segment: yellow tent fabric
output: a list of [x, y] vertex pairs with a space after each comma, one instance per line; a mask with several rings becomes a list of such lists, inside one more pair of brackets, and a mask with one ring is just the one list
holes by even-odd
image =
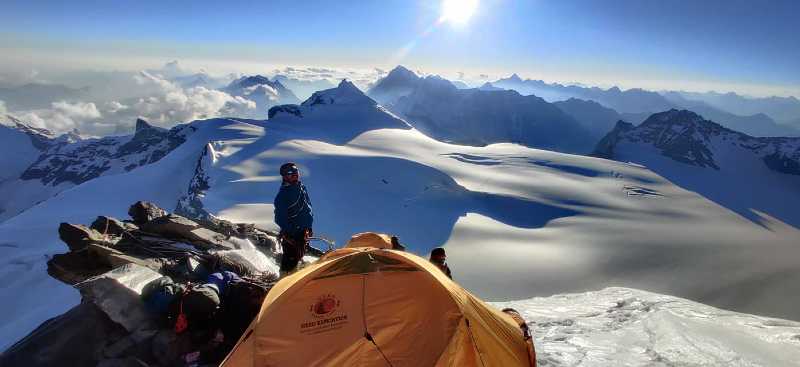
[[364, 232], [353, 235], [349, 241], [345, 246], [345, 248], [363, 247], [369, 247], [389, 249], [393, 248], [391, 237], [385, 234], [381, 234], [372, 232]]
[[428, 261], [413, 254], [382, 248], [383, 236], [369, 236], [378, 247], [369, 247], [370, 241], [359, 242], [361, 247], [351, 246], [328, 253], [317, 262], [279, 281], [268, 294], [258, 315], [224, 362], [223, 366], [461, 366], [530, 366], [529, 349], [520, 329], [512, 317], [486, 304], [455, 283]]

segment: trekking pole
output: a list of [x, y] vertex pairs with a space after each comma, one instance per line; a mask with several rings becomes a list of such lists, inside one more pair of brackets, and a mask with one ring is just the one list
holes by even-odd
[[328, 252], [332, 251], [336, 248], [335, 245], [335, 241], [332, 240], [325, 237], [309, 237], [309, 240], [314, 240], [323, 242], [327, 244], [328, 248], [326, 252]]

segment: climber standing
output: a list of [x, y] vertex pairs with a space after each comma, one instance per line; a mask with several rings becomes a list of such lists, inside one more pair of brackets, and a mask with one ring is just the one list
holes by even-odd
[[448, 277], [452, 279], [452, 274], [450, 269], [446, 262], [446, 254], [445, 249], [441, 247], [437, 247], [431, 251], [429, 261], [445, 273]]
[[280, 173], [282, 177], [282, 183], [279, 191], [275, 198], [274, 203], [275, 222], [280, 228], [280, 238], [283, 249], [283, 254], [280, 268], [282, 275], [293, 271], [305, 254], [309, 239], [313, 234], [312, 226], [313, 220], [312, 205], [306, 187], [300, 182], [300, 173], [296, 163], [284, 163], [280, 168]]

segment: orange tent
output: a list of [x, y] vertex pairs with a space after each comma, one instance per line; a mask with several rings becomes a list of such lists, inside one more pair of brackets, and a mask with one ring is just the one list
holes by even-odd
[[346, 247], [328, 253], [317, 262], [280, 280], [268, 294], [258, 315], [224, 362], [223, 366], [517, 366], [535, 366], [533, 349], [512, 317], [488, 305], [451, 280], [427, 260], [412, 254], [385, 248], [388, 235], [358, 234]]

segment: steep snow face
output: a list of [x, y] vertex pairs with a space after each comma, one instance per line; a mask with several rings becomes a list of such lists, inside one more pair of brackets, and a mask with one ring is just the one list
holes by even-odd
[[269, 108], [276, 105], [299, 103], [300, 101], [293, 92], [278, 81], [271, 81], [266, 77], [259, 75], [253, 76], [245, 76], [232, 82], [226, 87], [221, 90], [233, 96], [245, 98], [256, 103], [256, 112], [255, 116], [247, 116], [262, 118], [266, 117], [266, 113]]
[[347, 84], [309, 99], [306, 104], [276, 107], [270, 120], [217, 119], [191, 123], [198, 130], [187, 137], [187, 141], [159, 161], [128, 172], [96, 178], [63, 192], [0, 225], [0, 274], [7, 282], [0, 293], [0, 340], [11, 344], [45, 319], [56, 315], [78, 302], [77, 292], [47, 277], [45, 265], [48, 255], [66, 250], [57, 238], [58, 222], [89, 223], [100, 213], [125, 218], [128, 206], [136, 200], [148, 200], [171, 210], [183, 197], [194, 209], [234, 221], [254, 223], [274, 230], [272, 201], [280, 186], [279, 165], [288, 161], [297, 162], [314, 206], [315, 233], [335, 240], [340, 247], [355, 232], [376, 231], [394, 234], [414, 252], [426, 257], [431, 248], [444, 245], [456, 281], [486, 300], [507, 300], [597, 289], [616, 285], [673, 294], [735, 310], [800, 319], [796, 305], [800, 303], [799, 230], [767, 215], [757, 224], [691, 191], [685, 190], [640, 165], [545, 151], [508, 143], [477, 147], [448, 144], [429, 138], [370, 100], [358, 97]]
[[53, 138], [49, 131], [34, 130], [12, 117], [6, 115], [5, 119], [0, 118], [0, 144], [3, 148], [4, 154], [0, 155], [0, 184], [10, 180], [17, 179], [26, 168], [35, 161], [48, 140]]
[[436, 139], [460, 144], [479, 145], [503, 142], [512, 142], [532, 147], [577, 153], [589, 152], [594, 143], [589, 132], [571, 117], [555, 106], [535, 96], [523, 96], [514, 91], [487, 89], [458, 89], [448, 81], [437, 77], [425, 77], [411, 94], [401, 98], [389, 108], [409, 121], [415, 128]]
[[[98, 139], [83, 139], [74, 135], [64, 135], [57, 138], [45, 130], [31, 128], [17, 121], [14, 128], [2, 127], [2, 131], [9, 134], [8, 157], [21, 156], [13, 163], [2, 166], [7, 167], [0, 185], [0, 221], [5, 220], [38, 203], [68, 188], [100, 176], [130, 171], [140, 166], [156, 162], [185, 141], [187, 135], [192, 134], [193, 128], [180, 125], [170, 130], [156, 128], [141, 119], [137, 121], [135, 135], [108, 137]], [[21, 139], [19, 134], [25, 134], [30, 139]], [[32, 146], [23, 146], [26, 141]]]
[[337, 87], [321, 91], [316, 92], [308, 99], [301, 104], [305, 107], [310, 107], [321, 104], [324, 105], [366, 105], [373, 106], [377, 104], [375, 101], [368, 97], [362, 92], [351, 82], [343, 79]]
[[509, 302], [493, 303], [498, 308], [510, 307], [519, 311], [529, 323], [529, 327], [533, 332], [539, 366], [546, 366], [795, 366], [800, 365], [800, 323], [727, 311], [679, 298], [626, 288], [608, 288], [601, 291], [562, 295]]
[[634, 129], [631, 125], [621, 125], [601, 142], [596, 150], [595, 155], [618, 160], [641, 163], [681, 186], [696, 191], [713, 200], [756, 222], [760, 222], [761, 212], [775, 217], [789, 224], [800, 227], [800, 212], [796, 209], [800, 201], [800, 193], [797, 189], [800, 185], [800, 138], [756, 138], [727, 129], [690, 111], [671, 110], [663, 113], [655, 114]]

